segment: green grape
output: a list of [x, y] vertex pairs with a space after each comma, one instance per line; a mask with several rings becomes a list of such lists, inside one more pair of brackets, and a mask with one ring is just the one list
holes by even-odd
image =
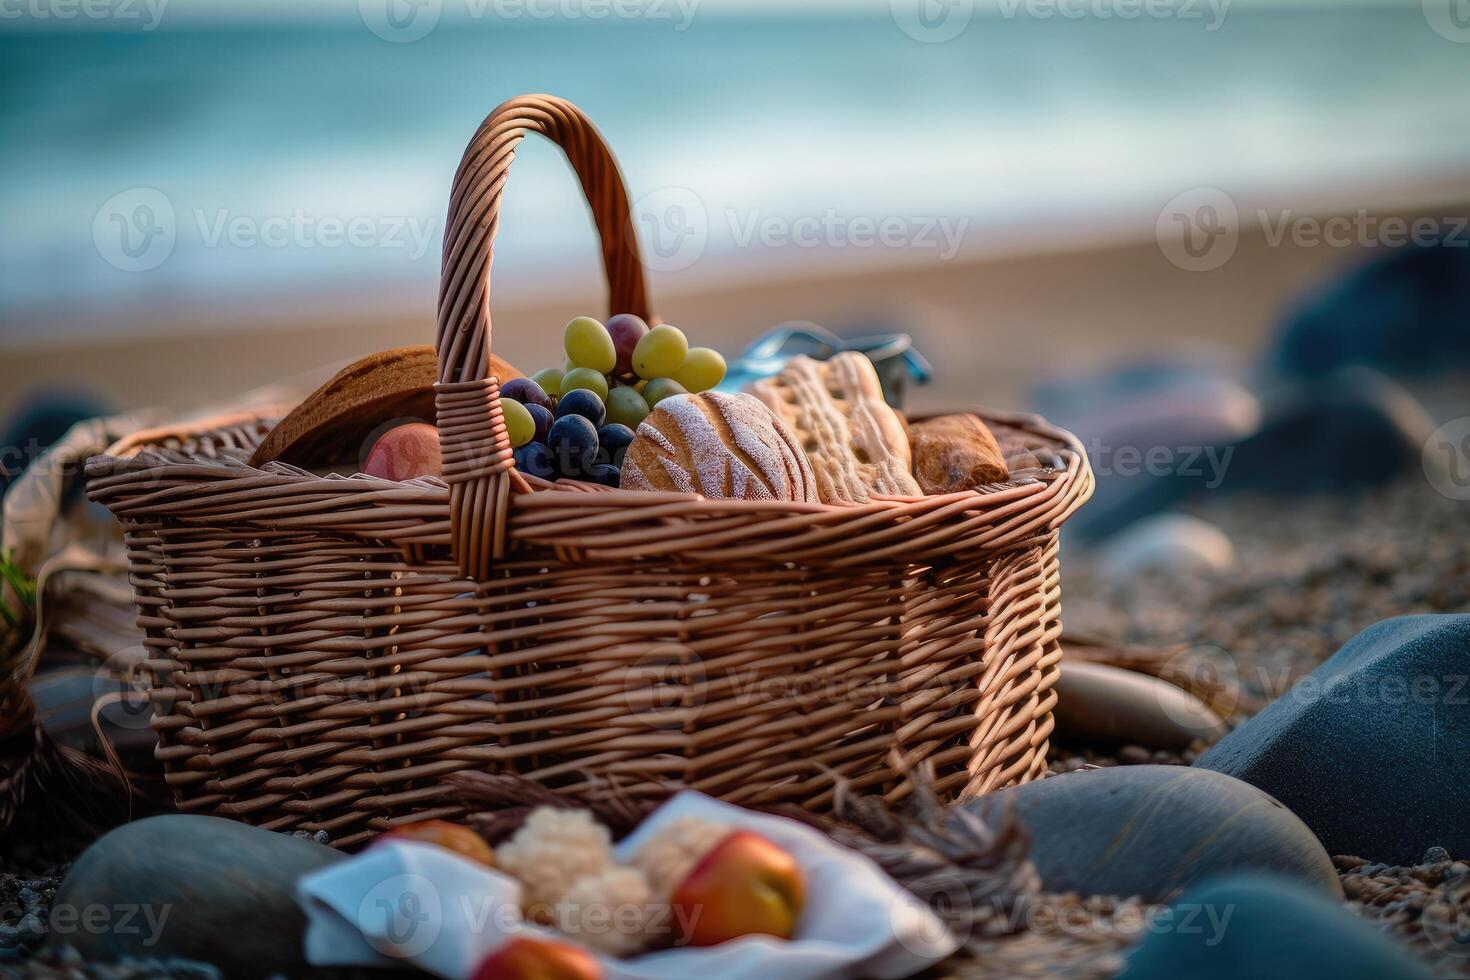
[[509, 398], [503, 398], [500, 403], [511, 446], [517, 448], [530, 442], [535, 434], [535, 421], [526, 407], [519, 402]]
[[635, 430], [649, 411], [649, 405], [638, 391], [631, 387], [620, 385], [610, 391], [606, 400], [607, 413], [606, 422], [621, 424]]
[[668, 378], [651, 379], [642, 394], [650, 409], [656, 407], [660, 401], [670, 396], [687, 393], [685, 388], [677, 382]]
[[687, 339], [680, 329], [664, 324], [653, 328], [638, 341], [632, 356], [632, 366], [639, 376], [648, 379], [671, 377], [681, 366], [688, 351]]
[[535, 381], [545, 393], [551, 396], [556, 396], [560, 394], [560, 385], [565, 371], [551, 367], [537, 372], [531, 376], [531, 380]]
[[679, 383], [690, 392], [701, 392], [714, 388], [723, 380], [726, 372], [726, 362], [718, 352], [708, 347], [697, 347], [689, 350], [682, 364], [672, 375], [673, 379]]
[[573, 318], [567, 325], [564, 332], [564, 347], [568, 356], [577, 366], [589, 368], [604, 374], [612, 371], [616, 363], [616, 353], [612, 337], [602, 323], [590, 317]]
[[581, 388], [589, 390], [605, 401], [608, 395], [608, 383], [603, 374], [593, 369], [585, 367], [577, 367], [568, 371], [562, 379], [560, 395], [564, 396], [573, 390]]
[[563, 360], [562, 371], [563, 375], [575, 369], [578, 365], [575, 364], [569, 356]]

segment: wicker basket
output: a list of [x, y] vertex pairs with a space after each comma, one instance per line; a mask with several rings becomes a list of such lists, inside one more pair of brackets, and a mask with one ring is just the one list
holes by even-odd
[[862, 790], [905, 796], [907, 767], [929, 762], [945, 795], [977, 795], [1042, 773], [1059, 661], [1058, 527], [1092, 492], [1092, 475], [1078, 440], [1034, 417], [980, 413], [1003, 440], [1051, 462], [1037, 476], [972, 492], [844, 505], [719, 500], [534, 481], [513, 470], [494, 377], [487, 377], [489, 268], [501, 196], [515, 148], [528, 131], [559, 143], [579, 176], [599, 229], [612, 311], [651, 315], [621, 174], [595, 129], [573, 105], [536, 95], [500, 105], [473, 136], [455, 178], [448, 213], [439, 304], [437, 414], [444, 449], [445, 481], [323, 477], [278, 464], [248, 466], [249, 437], [192, 440], [193, 453], [159, 442], [91, 459], [88, 491], [123, 523], [145, 644], [160, 756], [181, 809], [225, 815], [276, 829], [323, 829], [347, 846], [409, 819], [456, 815], [441, 779], [463, 769], [509, 771], [588, 794], [650, 795], [687, 785], [744, 804], [830, 805], [836, 772]]

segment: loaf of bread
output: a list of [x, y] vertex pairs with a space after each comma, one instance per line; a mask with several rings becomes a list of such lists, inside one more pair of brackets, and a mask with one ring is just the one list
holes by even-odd
[[885, 403], [876, 370], [866, 356], [849, 350], [821, 363], [804, 356], [795, 357], [775, 376], [751, 383], [750, 391], [795, 430], [812, 465], [820, 498], [826, 503], [866, 501], [871, 493], [919, 496], [922, 492], [911, 472], [910, 448], [902, 419]]
[[915, 477], [925, 494], [936, 494], [970, 490], [978, 486], [1008, 479], [1009, 472], [997, 440], [986, 425], [975, 415], [966, 413], [934, 417], [910, 424], [909, 433]]
[[812, 470], [795, 434], [772, 412], [750, 395], [712, 391], [666, 397], [640, 424], [623, 460], [620, 485], [624, 489], [690, 492], [721, 499], [818, 501]]

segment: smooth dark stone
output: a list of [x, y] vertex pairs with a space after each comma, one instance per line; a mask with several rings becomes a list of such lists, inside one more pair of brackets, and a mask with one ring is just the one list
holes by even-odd
[[1363, 364], [1396, 373], [1426, 375], [1470, 366], [1470, 337], [1466, 328], [1466, 311], [1470, 309], [1470, 246], [1463, 235], [1449, 243], [1396, 249], [1304, 300], [1283, 326], [1267, 356], [1269, 366], [1288, 376], [1317, 377], [1349, 364]]
[[1065, 660], [1056, 687], [1058, 701], [1053, 713], [1058, 738], [1067, 745], [1098, 744], [1113, 746], [1132, 744], [1154, 749], [1184, 750], [1196, 739], [1215, 742], [1229, 730], [1220, 717], [1196, 696], [1170, 683], [1148, 675], [1102, 664]]
[[1031, 397], [1038, 412], [1077, 435], [1086, 449], [1097, 481], [1093, 500], [1068, 525], [1069, 534], [1091, 540], [1109, 535], [1134, 520], [1167, 506], [1167, 500], [1148, 510], [1130, 511], [1127, 505], [1135, 494], [1188, 489], [1199, 481], [1216, 487], [1223, 462], [1219, 456], [1206, 454], [1250, 436], [1261, 424], [1261, 408], [1256, 396], [1237, 381], [1209, 365], [1169, 361], [1146, 361], [1037, 386]]
[[1365, 367], [1348, 367], [1320, 380], [1294, 385], [1273, 392], [1264, 399], [1266, 417], [1259, 431], [1233, 446], [1222, 486], [1229, 490], [1296, 494], [1315, 491], [1336, 492], [1350, 488], [1380, 485], [1408, 471], [1420, 471], [1423, 447], [1436, 426], [1421, 404], [1405, 388], [1381, 373]]
[[215, 964], [228, 977], [296, 976], [307, 969], [302, 953], [305, 918], [294, 898], [297, 878], [346, 857], [329, 847], [220, 818], [171, 814], [127, 824], [103, 836], [80, 856], [61, 885], [52, 908], [48, 946], [72, 945], [89, 961], [109, 962], [123, 958], [183, 958]]
[[1279, 977], [1319, 980], [1418, 980], [1429, 977], [1429, 971], [1369, 925], [1338, 905], [1291, 881], [1273, 875], [1240, 874], [1208, 882], [1187, 891], [1164, 916], [1152, 922], [1144, 939], [1129, 953], [1120, 980], [1256, 980]]
[[1127, 896], [1138, 895], [1150, 902], [1164, 901], [1203, 877], [1238, 871], [1267, 871], [1287, 875], [1324, 894], [1340, 897], [1341, 884], [1329, 857], [1307, 827], [1279, 802], [1239, 780], [1189, 767], [1144, 765], [1070, 772], [992, 793], [966, 805], [991, 822], [1011, 805], [1032, 834], [1032, 857], [1047, 891]]
[[1361, 632], [1297, 685], [1221, 741], [1195, 764], [1199, 767], [1233, 775], [1278, 797], [1302, 818], [1332, 854], [1356, 854], [1378, 862], [1415, 864], [1430, 846], [1441, 845], [1457, 856], [1470, 851], [1470, 615], [1422, 615], [1385, 620]]
[[1351, 491], [1381, 485], [1406, 473], [1423, 471], [1423, 447], [1436, 427], [1425, 409], [1407, 390], [1384, 375], [1367, 368], [1349, 367], [1321, 380], [1287, 384], [1261, 397], [1263, 421], [1255, 431], [1237, 440], [1174, 455], [1177, 464], [1161, 473], [1155, 469], [1121, 482], [1120, 491], [1102, 491], [1067, 525], [1072, 538], [1094, 543], [1138, 521], [1203, 496], [1239, 492], [1291, 495]]

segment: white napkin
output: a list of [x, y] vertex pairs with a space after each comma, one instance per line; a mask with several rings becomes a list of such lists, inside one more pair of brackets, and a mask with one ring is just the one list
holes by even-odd
[[[793, 941], [750, 935], [715, 947], [665, 949], [626, 959], [597, 956], [608, 980], [773, 980], [825, 980], [829, 978], [897, 978], [911, 975], [951, 954], [959, 943], [927, 907], [860, 854], [836, 844], [818, 830], [786, 818], [755, 813], [687, 790], [668, 800], [613, 850], [621, 864], [670, 821], [689, 814], [761, 834], [789, 851], [801, 866], [806, 880], [806, 902]], [[437, 976], [462, 980], [488, 955], [518, 933], [574, 941], [520, 919], [520, 886], [514, 879], [429, 844], [394, 841], [375, 846], [353, 858], [304, 877], [298, 884], [298, 900], [307, 915], [305, 958], [316, 966], [389, 966], [404, 961]]]

